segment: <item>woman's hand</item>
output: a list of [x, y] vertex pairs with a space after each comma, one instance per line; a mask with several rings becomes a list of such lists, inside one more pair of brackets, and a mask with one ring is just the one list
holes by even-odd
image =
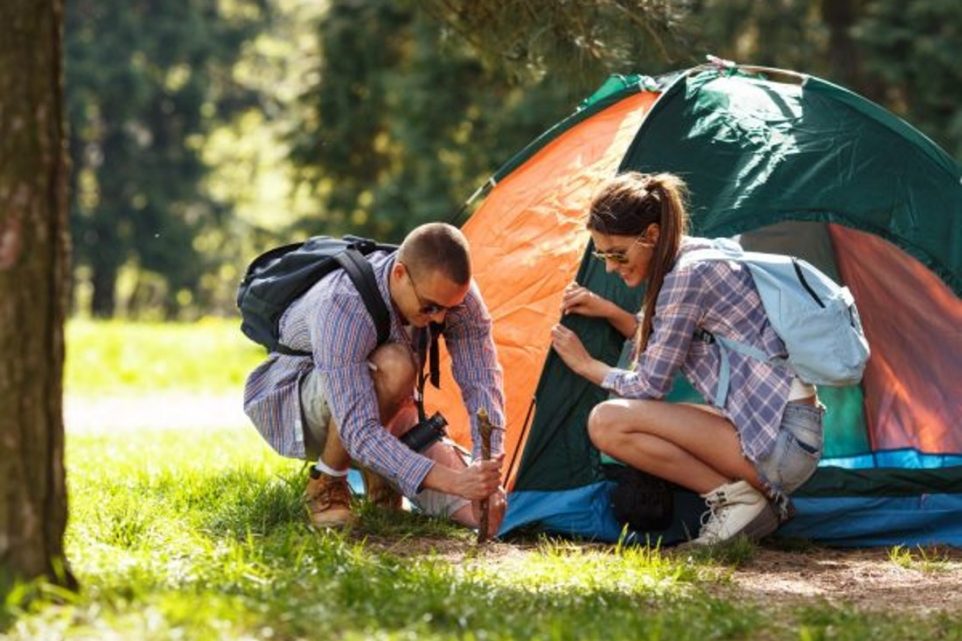
[[581, 376], [596, 384], [600, 385], [609, 370], [608, 366], [592, 357], [587, 351], [579, 337], [570, 329], [559, 324], [552, 328], [552, 346], [568, 367]]
[[562, 315], [572, 313], [590, 317], [596, 317], [605, 318], [620, 333], [627, 338], [634, 336], [637, 328], [637, 318], [611, 301], [575, 283], [571, 283], [564, 290], [561, 307]]
[[561, 307], [562, 314], [572, 313], [590, 317], [602, 317], [606, 318], [610, 316], [612, 306], [611, 302], [586, 288], [573, 282], [566, 287], [564, 291]]

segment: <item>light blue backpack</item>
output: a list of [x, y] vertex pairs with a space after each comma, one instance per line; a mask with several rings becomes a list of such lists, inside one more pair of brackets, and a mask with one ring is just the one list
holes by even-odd
[[716, 334], [711, 334], [720, 347], [721, 363], [715, 401], [717, 408], [724, 405], [730, 382], [729, 351], [734, 351], [753, 358], [791, 369], [802, 382], [818, 385], [843, 386], [859, 383], [871, 352], [852, 295], [848, 288], [840, 286], [806, 261], [789, 256], [745, 251], [736, 242], [726, 239], [715, 239], [713, 248], [693, 250], [682, 255], [678, 264], [684, 265], [707, 260], [731, 260], [748, 266], [772, 327], [785, 344], [788, 358], [771, 357], [756, 347]]

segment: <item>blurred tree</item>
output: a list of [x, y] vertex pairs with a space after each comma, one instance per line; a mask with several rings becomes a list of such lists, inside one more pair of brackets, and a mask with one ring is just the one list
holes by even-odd
[[890, 0], [863, 1], [864, 11], [852, 28], [852, 39], [863, 53], [865, 73], [876, 83], [876, 92], [887, 106], [932, 137], [957, 159], [962, 159], [962, 65], [962, 3], [955, 0], [916, 0], [909, 2]]
[[[701, 0], [692, 4], [690, 20], [685, 23], [701, 53], [709, 53], [744, 64], [776, 67], [825, 75], [823, 48], [827, 42], [828, 32], [818, 10], [820, 0], [778, 0], [771, 2], [760, 0]], [[844, 4], [850, 0], [837, 0]]]
[[74, 584], [63, 557], [62, 539], [68, 516], [63, 462], [62, 379], [64, 351], [63, 325], [66, 303], [68, 232], [66, 212], [66, 165], [62, 97], [62, 0], [7, 0], [0, 4], [0, 409], [0, 541], [0, 594], [16, 580], [43, 576], [62, 584]]
[[637, 72], [639, 63], [655, 63], [655, 69], [645, 70], [650, 75], [666, 67], [684, 67], [692, 60], [687, 33], [682, 24], [689, 13], [689, 2], [674, 0], [601, 0], [540, 3], [527, 0], [426, 0], [420, 4], [432, 15], [473, 48], [489, 66], [500, 67], [512, 75], [540, 78], [549, 72], [553, 76], [572, 77], [582, 84], [596, 85], [615, 68]]
[[66, 63], [68, 114], [71, 130], [71, 217], [76, 243], [75, 263], [89, 269], [92, 286], [92, 313], [108, 317], [115, 312], [114, 296], [119, 268], [130, 260], [141, 270], [160, 274], [169, 291], [163, 299], [169, 315], [176, 309], [176, 292], [192, 292], [208, 264], [193, 242], [204, 225], [219, 225], [225, 209], [205, 193], [200, 184], [208, 172], [199, 154], [205, 137], [218, 121], [254, 102], [256, 95], [240, 88], [230, 75], [244, 43], [267, 24], [266, 0], [75, 0], [66, 5]]
[[[368, 233], [384, 240], [399, 240], [409, 228], [428, 220], [451, 219], [460, 204], [499, 166], [553, 123], [570, 112], [611, 71], [664, 70], [672, 64], [664, 59], [668, 39], [628, 37], [644, 27], [645, 14], [634, 15], [619, 3], [603, 2], [600, 11], [582, 11], [580, 3], [544, 6], [541, 25], [558, 23], [539, 38], [530, 37], [537, 19], [528, 8], [514, 16], [526, 3], [463, 3], [336, 0], [320, 23], [321, 61], [315, 86], [302, 97], [303, 115], [292, 131], [293, 159], [301, 169], [301, 177], [315, 187], [324, 204], [323, 215], [304, 221], [304, 229]], [[482, 16], [494, 16], [494, 24], [480, 24]], [[579, 45], [567, 46], [569, 38], [582, 38]]]

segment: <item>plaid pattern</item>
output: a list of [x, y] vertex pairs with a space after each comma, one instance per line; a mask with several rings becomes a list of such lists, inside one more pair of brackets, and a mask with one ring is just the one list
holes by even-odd
[[[376, 397], [367, 362], [377, 342], [375, 325], [348, 275], [339, 269], [318, 282], [286, 311], [280, 322], [282, 342], [294, 349], [313, 352], [313, 358], [272, 354], [250, 374], [245, 387], [244, 410], [268, 443], [280, 454], [296, 458], [305, 458], [302, 421], [298, 391], [302, 376], [315, 368], [320, 373], [322, 387], [344, 446], [353, 459], [396, 483], [407, 497], [416, 494], [434, 462], [404, 446], [380, 424]], [[464, 302], [447, 314], [443, 336], [452, 360], [452, 371], [473, 422], [479, 408], [485, 408], [494, 425], [504, 425], [502, 374], [491, 335], [492, 321], [474, 282]], [[404, 327], [389, 297], [388, 278], [397, 253], [377, 252], [369, 256], [382, 297], [387, 302], [391, 317], [390, 341], [408, 345], [414, 353], [423, 330]], [[503, 452], [503, 430], [496, 430], [492, 436], [492, 453]], [[475, 458], [479, 456], [480, 446], [477, 424], [472, 425]]]
[[[738, 263], [726, 261], [705, 261], [674, 269], [667, 274], [657, 300], [652, 334], [647, 348], [633, 371], [613, 369], [605, 379], [602, 385], [622, 397], [644, 399], [661, 399], [670, 391], [674, 374], [679, 369], [705, 399], [713, 399], [718, 381], [720, 354], [718, 345], [692, 338], [697, 327], [752, 345], [771, 355], [786, 355], [784, 344], [771, 327], [748, 269]], [[774, 445], [788, 397], [792, 374], [788, 371], [730, 351], [731, 375], [730, 388], [723, 411], [739, 432], [744, 454], [753, 462], [768, 454]], [[681, 252], [710, 246], [710, 240], [698, 238], [684, 238]]]

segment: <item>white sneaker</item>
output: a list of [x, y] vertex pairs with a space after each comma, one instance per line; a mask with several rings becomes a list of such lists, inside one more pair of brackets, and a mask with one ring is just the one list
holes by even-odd
[[702, 496], [710, 509], [702, 516], [702, 525], [698, 537], [690, 542], [695, 545], [711, 545], [729, 540], [739, 535], [744, 535], [755, 542], [773, 532], [778, 528], [779, 521], [767, 498], [744, 480], [723, 485]]

